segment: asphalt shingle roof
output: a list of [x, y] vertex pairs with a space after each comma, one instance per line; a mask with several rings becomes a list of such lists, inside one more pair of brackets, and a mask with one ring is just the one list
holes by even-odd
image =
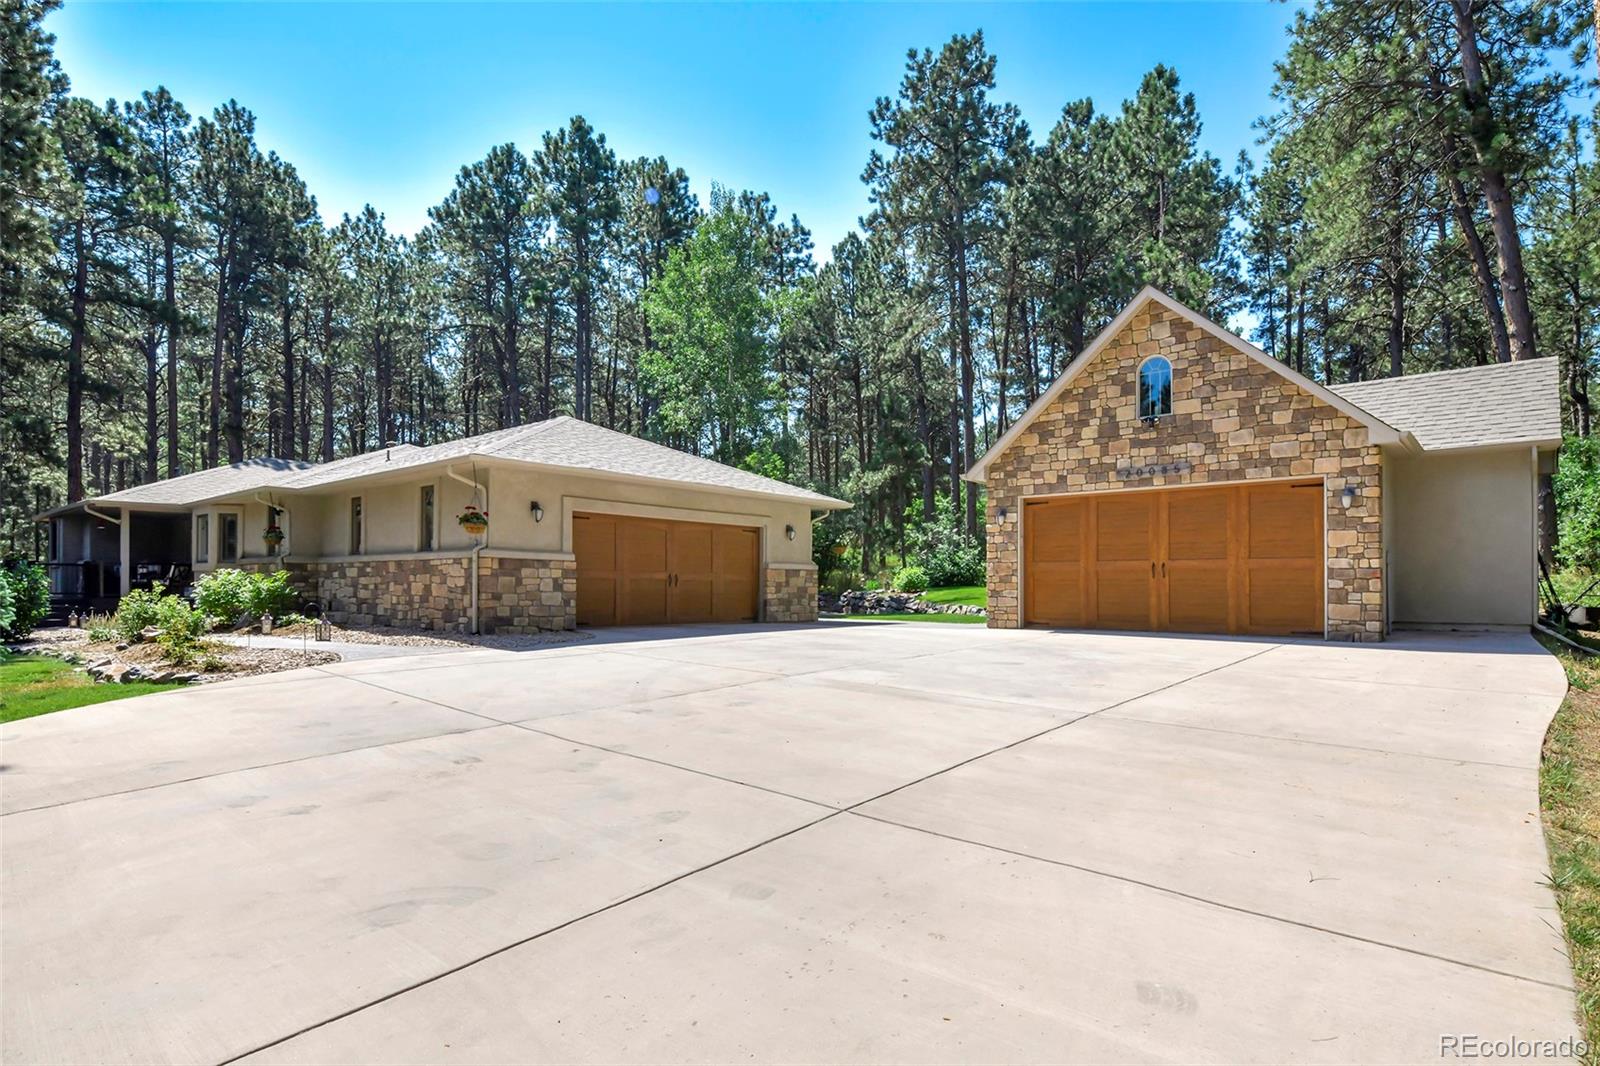
[[1412, 433], [1426, 451], [1495, 445], [1559, 441], [1562, 434], [1557, 359], [1541, 358], [1331, 386], [1331, 390], [1394, 428]]
[[315, 465], [308, 462], [274, 459], [258, 459], [200, 471], [142, 485], [90, 499], [90, 504], [111, 503], [171, 505], [179, 506], [219, 497], [279, 485], [285, 480]]
[[790, 499], [820, 507], [843, 507], [849, 505], [830, 497], [565, 416], [425, 447], [401, 445], [321, 464], [273, 459], [254, 460], [151, 483], [95, 499], [93, 503], [186, 505], [225, 496], [271, 488], [289, 491], [307, 490], [407, 468], [471, 457], [493, 458], [534, 463], [546, 467], [705, 486], [735, 492]]

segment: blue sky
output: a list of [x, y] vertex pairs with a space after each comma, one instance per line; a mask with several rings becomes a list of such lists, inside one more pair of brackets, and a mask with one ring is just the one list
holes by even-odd
[[1271, 107], [1272, 62], [1282, 54], [1293, 7], [1275, 3], [821, 4], [669, 4], [132, 2], [68, 0], [47, 22], [75, 93], [103, 101], [164, 84], [196, 114], [234, 97], [258, 115], [258, 140], [297, 166], [330, 223], [371, 201], [400, 232], [414, 232], [448, 191], [458, 168], [508, 140], [531, 151], [543, 132], [582, 112], [621, 156], [662, 155], [687, 170], [703, 202], [711, 181], [769, 192], [783, 215], [795, 212], [814, 232], [821, 258], [868, 207], [860, 175], [871, 145], [867, 114], [876, 96], [895, 93], [908, 47], [938, 47], [954, 33], [982, 28], [997, 59], [997, 96], [1016, 103], [1040, 139], [1068, 100], [1090, 96], [1102, 110], [1115, 109], [1156, 62], [1174, 65], [1204, 119], [1203, 146], [1230, 166], [1240, 148], [1254, 150], [1253, 121]]

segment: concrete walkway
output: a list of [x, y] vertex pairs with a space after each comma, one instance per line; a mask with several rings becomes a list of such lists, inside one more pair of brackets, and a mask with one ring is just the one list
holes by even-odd
[[521, 653], [479, 650], [345, 663], [79, 709], [0, 727], [3, 1043], [6, 1062], [1043, 1061], [1439, 1061], [1442, 1035], [1558, 1040], [1575, 1034], [1573, 993], [1548, 878], [1535, 789], [1540, 740], [1566, 686], [1558, 665], [1524, 635], [1415, 636], [1376, 646], [852, 623], [607, 632], [592, 642]]

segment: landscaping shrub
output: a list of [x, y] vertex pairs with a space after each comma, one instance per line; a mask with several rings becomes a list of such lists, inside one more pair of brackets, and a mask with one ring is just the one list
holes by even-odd
[[205, 613], [178, 596], [167, 596], [160, 599], [157, 606], [157, 624], [162, 631], [155, 641], [160, 645], [167, 660], [174, 664], [183, 665], [193, 661], [201, 648], [200, 641], [209, 628], [209, 620]]
[[231, 626], [236, 624], [249, 612], [252, 594], [252, 574], [235, 568], [221, 568], [199, 577], [194, 586], [194, 605], [201, 613], [215, 620], [217, 624]]
[[294, 612], [299, 603], [299, 596], [289, 583], [289, 573], [285, 570], [280, 570], [267, 574], [251, 574], [251, 585], [247, 611], [258, 619], [263, 613], [272, 615], [275, 620], [285, 619]]
[[267, 613], [280, 620], [293, 613], [300, 599], [290, 584], [288, 571], [280, 570], [267, 574], [248, 572], [233, 568], [221, 568], [201, 577], [196, 583], [194, 601], [199, 611], [224, 625], [234, 625], [247, 618], [252, 621]]
[[164, 589], [160, 583], [155, 583], [150, 590], [136, 589], [121, 598], [111, 624], [119, 637], [127, 643], [134, 643], [140, 640], [144, 629], [159, 625], [161, 605]]
[[986, 577], [985, 549], [981, 539], [968, 536], [962, 528], [960, 518], [947, 495], [942, 494], [937, 498], [935, 514], [932, 519], [924, 519], [919, 504], [912, 504], [906, 511], [907, 527], [908, 561], [924, 571], [930, 588], [983, 584]]
[[49, 584], [45, 569], [36, 564], [20, 560], [8, 560], [0, 564], [0, 640], [11, 641], [21, 640], [31, 632], [49, 611]]
[[928, 576], [923, 568], [916, 566], [902, 567], [894, 576], [893, 581], [894, 590], [903, 592], [918, 593], [926, 591], [929, 586]]

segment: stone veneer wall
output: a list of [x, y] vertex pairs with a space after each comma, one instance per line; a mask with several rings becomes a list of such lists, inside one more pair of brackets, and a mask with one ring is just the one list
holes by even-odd
[[297, 586], [328, 606], [328, 619], [339, 624], [384, 625], [446, 631], [466, 631], [470, 626], [469, 558], [465, 557], [290, 562], [289, 567]]
[[766, 567], [764, 573], [765, 622], [815, 622], [818, 617], [818, 572], [814, 569], [798, 569], [778, 567]]
[[[1019, 558], [1020, 503], [1023, 496], [1304, 476], [1326, 476], [1325, 523], [1327, 546], [1327, 637], [1379, 641], [1384, 635], [1380, 454], [1364, 427], [1195, 324], [1151, 302], [1123, 329], [987, 470], [988, 625], [1010, 629], [1021, 625]], [[1142, 359], [1158, 354], [1171, 360], [1173, 414], [1148, 427], [1137, 419], [1136, 377]], [[1124, 481], [1117, 477], [1118, 467], [1171, 463], [1181, 459], [1193, 464], [1190, 472]], [[1348, 510], [1338, 503], [1346, 485], [1354, 487], [1358, 498]]]
[[576, 564], [574, 560], [516, 558], [490, 555], [486, 551], [479, 560], [480, 631], [517, 634], [553, 630], [570, 630], [576, 628]]
[[[340, 624], [383, 625], [458, 632], [470, 631], [471, 556], [450, 557], [322, 561], [295, 561], [288, 564], [295, 585], [306, 595], [328, 605], [328, 619]], [[479, 632], [516, 634], [575, 628], [576, 576], [573, 561], [501, 557], [483, 553], [479, 559]]]

